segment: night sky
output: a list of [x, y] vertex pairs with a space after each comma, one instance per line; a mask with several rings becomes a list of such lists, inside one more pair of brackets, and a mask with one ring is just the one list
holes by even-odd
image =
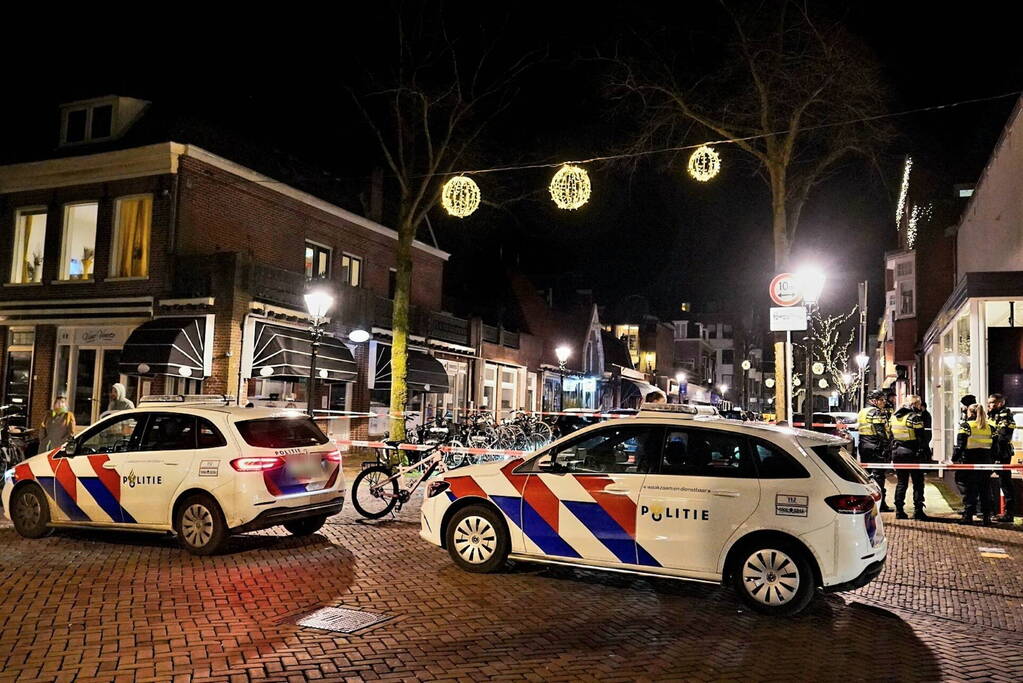
[[[389, 9], [373, 12], [343, 4], [329, 15], [295, 11], [291, 16], [262, 15], [254, 4], [244, 17], [221, 18], [199, 13], [168, 17], [132, 34], [104, 23], [76, 22], [46, 35], [52, 54], [25, 35], [6, 41], [3, 159], [18, 158], [30, 138], [20, 131], [54, 131], [57, 102], [114, 93], [144, 98], [199, 116], [276, 154], [289, 154], [329, 170], [350, 200], [346, 208], [361, 211], [356, 195], [378, 158], [344, 88], [361, 82], [365, 62], [386, 59], [393, 43]], [[603, 164], [590, 167], [595, 194], [580, 212], [555, 209], [544, 191], [552, 170], [491, 174], [479, 180], [485, 196], [517, 196], [534, 190], [535, 196], [499, 209], [484, 207], [470, 219], [457, 221], [434, 212], [432, 220], [441, 248], [452, 252], [446, 289], [468, 312], [486, 307], [486, 286], [498, 282], [498, 262], [517, 266], [540, 281], [594, 289], [598, 301], [609, 302], [629, 294], [647, 295], [655, 311], [669, 320], [682, 301], [722, 301], [767, 307], [766, 286], [773, 272], [767, 189], [738, 150], [722, 149], [723, 173], [711, 183], [701, 185], [685, 177], [682, 160], [662, 157], [634, 166]], [[499, 56], [543, 48], [550, 56], [525, 76], [514, 105], [490, 127], [479, 159], [485, 166], [582, 158], [611, 153], [628, 143], [634, 127], [615, 113], [605, 94], [606, 67], [592, 56], [629, 44], [629, 36], [668, 27], [691, 52], [693, 65], [712, 65], [726, 27], [718, 3], [701, 1], [668, 5], [635, 3], [602, 12], [597, 4], [516, 3], [513, 9], [488, 10], [485, 3], [446, 3], [452, 33], [478, 33], [482, 27], [501, 34]], [[837, 308], [853, 305], [856, 281], [870, 278], [879, 312], [883, 251], [895, 247], [894, 206], [902, 154], [923, 154], [958, 183], [976, 180], [1014, 103], [1014, 98], [894, 119], [900, 135], [885, 153], [880, 170], [853, 162], [812, 196], [804, 214], [792, 261], [813, 259], [830, 272], [824, 303]], [[890, 110], [903, 110], [1023, 89], [1023, 61], [1018, 52], [1017, 23], [1004, 14], [1003, 3], [973, 2], [948, 11], [932, 3], [829, 3], [880, 58], [892, 94]], [[712, 137], [695, 130], [682, 144]]]

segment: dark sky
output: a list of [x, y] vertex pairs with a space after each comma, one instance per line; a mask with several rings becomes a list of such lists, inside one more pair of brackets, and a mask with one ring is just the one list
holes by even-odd
[[[26, 35], [5, 42], [5, 139], [22, 126], [43, 126], [59, 101], [117, 92], [192, 110], [247, 137], [331, 169], [350, 186], [378, 160], [345, 92], [346, 85], [361, 82], [366, 60], [386, 59], [390, 42], [383, 29], [393, 25], [382, 3], [359, 10], [348, 4], [329, 14], [281, 10], [223, 18], [197, 11], [146, 22], [146, 30], [128, 32], [104, 22], [67, 22], [67, 28], [46, 32], [48, 50]], [[593, 199], [577, 213], [556, 210], [545, 195], [498, 210], [486, 207], [465, 222], [432, 216], [441, 247], [452, 251], [447, 291], [470, 302], [494, 279], [500, 259], [535, 274], [594, 289], [603, 302], [639, 292], [666, 318], [684, 301], [735, 300], [766, 306], [766, 286], [773, 272], [767, 189], [735, 151], [724, 149], [721, 176], [705, 186], [689, 180], [682, 169], [649, 162], [632, 169], [609, 165], [592, 166]], [[481, 158], [485, 165], [578, 158], [605, 154], [628, 142], [630, 123], [614, 117], [602, 91], [606, 78], [600, 64], [583, 58], [621, 43], [628, 34], [669, 26], [705, 40], [722, 32], [722, 14], [716, 1], [665, 4], [630, 3], [604, 10], [597, 4], [518, 3], [489, 11], [484, 3], [446, 3], [453, 31], [473, 33], [500, 26], [502, 56], [538, 47], [549, 51], [549, 59], [526, 75], [514, 105], [491, 127]], [[893, 197], [903, 153], [925, 153], [951, 177], [969, 183], [980, 172], [1014, 103], [1011, 99], [895, 119], [900, 135], [883, 157], [881, 173], [863, 164], [849, 166], [813, 196], [805, 211], [793, 261], [811, 259], [826, 267], [830, 279], [824, 302], [842, 307], [853, 302], [856, 281], [869, 278], [876, 293], [882, 282], [881, 257], [895, 242]], [[975, 2], [947, 11], [934, 3], [867, 1], [826, 4], [879, 56], [892, 92], [891, 109], [902, 110], [1023, 89], [1023, 60], [1018, 52], [1017, 23], [1004, 13], [1004, 3]], [[485, 195], [546, 188], [551, 170], [488, 175], [480, 180]]]

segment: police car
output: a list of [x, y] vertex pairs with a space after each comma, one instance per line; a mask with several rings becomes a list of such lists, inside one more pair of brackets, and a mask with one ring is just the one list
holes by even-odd
[[834, 592], [863, 587], [881, 572], [888, 550], [877, 504], [881, 494], [849, 454], [847, 441], [825, 434], [683, 413], [685, 406], [648, 404], [633, 418], [614, 420], [582, 429], [528, 457], [451, 470], [428, 487], [421, 514], [421, 538], [446, 549], [456, 565], [470, 572], [496, 572], [508, 559], [585, 567], [729, 584], [750, 607], [765, 614], [790, 615], [801, 611], [819, 591]]
[[342, 508], [345, 492], [340, 453], [309, 417], [295, 410], [203, 405], [178, 397], [145, 398], [138, 409], [117, 412], [90, 426], [63, 447], [31, 458], [4, 473], [1, 504], [19, 534], [30, 539], [45, 536], [56, 526], [95, 527], [174, 533], [183, 547], [196, 555], [214, 554], [231, 534], [281, 525], [296, 536], [312, 534]]

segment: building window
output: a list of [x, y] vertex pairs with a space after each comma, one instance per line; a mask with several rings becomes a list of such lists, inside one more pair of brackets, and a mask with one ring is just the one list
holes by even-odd
[[342, 271], [341, 275], [343, 282], [353, 287], [358, 287], [361, 285], [362, 265], [362, 258], [344, 253], [341, 260]]
[[640, 362], [639, 347], [639, 330], [638, 325], [616, 325], [614, 335], [625, 342], [628, 348], [633, 367], [638, 367]]
[[734, 365], [734, 349], [726, 349], [721, 351], [721, 365]]
[[731, 339], [733, 335], [733, 329], [731, 325], [723, 325], [723, 329], [722, 336], [723, 339]]
[[327, 247], [311, 242], [305, 242], [305, 276], [310, 279], [329, 278], [330, 272], [331, 250]]
[[60, 280], [91, 280], [93, 276], [95, 253], [95, 243], [98, 208], [97, 201], [66, 205], [64, 212], [64, 229], [60, 273]]
[[717, 325], [711, 325], [708, 329], [708, 339], [717, 339]]
[[152, 211], [152, 195], [119, 198], [115, 203], [115, 219], [111, 253], [110, 276], [126, 278], [131, 277], [143, 278], [148, 277]]
[[18, 426], [27, 427], [27, 419], [30, 404], [32, 367], [34, 343], [34, 329], [13, 330], [9, 332], [3, 389], [2, 403], [12, 405], [11, 414], [15, 419]]
[[12, 266], [10, 276], [10, 283], [41, 283], [42, 274], [47, 216], [45, 207], [33, 209], [21, 209], [16, 212]]
[[72, 144], [102, 140], [111, 138], [113, 129], [113, 104], [109, 102], [65, 110], [64, 114], [62, 144]]
[[913, 286], [912, 282], [902, 282], [898, 284], [898, 296], [897, 300], [898, 306], [898, 317], [911, 317], [915, 316], [915, 304]]
[[393, 300], [395, 298], [397, 285], [397, 273], [395, 268], [390, 268], [388, 276], [388, 298]]
[[896, 264], [896, 277], [907, 277], [913, 274], [913, 261], [903, 261]]

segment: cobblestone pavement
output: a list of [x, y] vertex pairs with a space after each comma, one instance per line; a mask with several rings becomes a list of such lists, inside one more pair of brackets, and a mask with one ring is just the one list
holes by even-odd
[[[169, 539], [127, 533], [62, 531], [44, 540], [23, 541], [7, 523], [0, 528], [0, 681], [186, 681], [347, 679], [582, 680], [1020, 680], [1023, 676], [1023, 537], [1018, 528], [965, 528], [943, 522], [896, 521], [885, 515], [893, 553], [881, 577], [860, 591], [822, 597], [802, 616], [780, 621], [744, 611], [729, 590], [713, 586], [579, 570], [520, 565], [501, 575], [473, 575], [456, 570], [445, 553], [419, 540], [416, 505], [393, 520], [362, 522], [348, 509], [311, 538], [295, 539], [276, 529], [234, 538], [226, 554], [212, 558], [189, 557]], [[389, 615], [392, 619], [352, 636], [298, 627], [294, 619], [322, 606], [348, 606]], [[1003, 547], [1012, 559], [982, 559], [977, 547]]]

